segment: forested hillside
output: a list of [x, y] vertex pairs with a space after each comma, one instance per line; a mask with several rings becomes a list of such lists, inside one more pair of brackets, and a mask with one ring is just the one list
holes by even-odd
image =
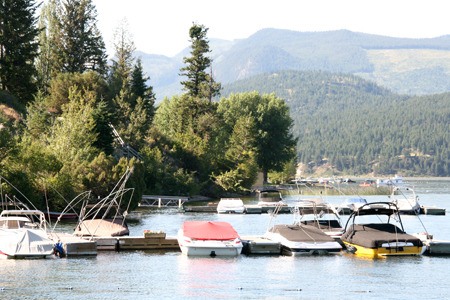
[[225, 86], [222, 95], [226, 96], [233, 93], [255, 90], [264, 93], [272, 92], [287, 102], [294, 122], [293, 132], [298, 138], [298, 154], [299, 162], [305, 165], [306, 170], [313, 172], [319, 166], [327, 166], [330, 172], [335, 173], [365, 174], [373, 172], [378, 175], [400, 173], [407, 175], [450, 176], [450, 93], [419, 97], [400, 96], [356, 76], [323, 72], [307, 72], [287, 71], [266, 75], [260, 75]]

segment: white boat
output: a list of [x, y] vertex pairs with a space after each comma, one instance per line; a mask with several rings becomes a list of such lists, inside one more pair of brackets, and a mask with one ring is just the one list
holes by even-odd
[[238, 234], [230, 224], [226, 222], [204, 221], [185, 221], [180, 229], [179, 228], [177, 239], [181, 250], [184, 255], [191, 256], [237, 256], [241, 254], [243, 246], [242, 242]]
[[394, 187], [390, 196], [391, 202], [397, 205], [399, 213], [403, 214], [407, 214], [416, 215], [420, 214], [421, 208], [418, 197], [415, 193], [414, 189], [412, 187], [402, 186]]
[[342, 246], [334, 239], [326, 234], [321, 230], [314, 226], [301, 224], [295, 224], [291, 225], [283, 224], [278, 224], [269, 229], [264, 236], [264, 237], [281, 244], [282, 254], [294, 256], [309, 255], [317, 255], [338, 253], [342, 250]]
[[344, 200], [342, 204], [341, 204], [336, 207], [338, 212], [342, 212], [341, 211], [345, 213], [348, 211], [350, 213], [357, 210], [363, 205], [367, 204], [367, 200], [363, 198], [358, 198], [348, 198]]
[[403, 185], [403, 177], [398, 175], [395, 175], [394, 177], [382, 179], [377, 179], [376, 182], [377, 187], [386, 187], [395, 186], [399, 186]]
[[14, 258], [45, 258], [54, 254], [54, 242], [47, 235], [46, 223], [44, 213], [38, 210], [3, 210], [0, 215], [0, 257], [9, 259]]
[[245, 212], [245, 207], [243, 201], [239, 198], [222, 198], [219, 202], [217, 206], [217, 212], [220, 213], [232, 213], [241, 214]]
[[276, 189], [272, 188], [265, 188], [256, 191], [258, 196], [258, 201], [257, 205], [260, 206], [267, 206], [271, 207], [280, 206], [287, 206], [287, 204], [283, 202], [283, 199], [280, 191]]
[[327, 235], [339, 241], [342, 234], [344, 230], [342, 225], [341, 220], [337, 211], [332, 205], [323, 201], [318, 201], [314, 199], [313, 201], [307, 200], [302, 200], [296, 203], [294, 210], [294, 224], [301, 224], [314, 226], [322, 231]]
[[[294, 256], [307, 255], [316, 255], [341, 253], [342, 246], [332, 235], [339, 235], [338, 231], [331, 233], [327, 224], [320, 224], [317, 220], [318, 216], [302, 220], [302, 216], [318, 214], [316, 209], [318, 205], [313, 201], [301, 201], [295, 206], [294, 215], [294, 220], [293, 224], [278, 224], [273, 226], [265, 233], [264, 237], [273, 241], [280, 243], [282, 254]], [[310, 213], [302, 215], [302, 211], [305, 212], [309, 209]], [[323, 231], [329, 230], [328, 234]]]

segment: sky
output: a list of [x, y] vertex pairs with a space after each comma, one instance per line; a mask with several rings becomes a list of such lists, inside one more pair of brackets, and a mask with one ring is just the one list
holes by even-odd
[[231, 40], [247, 38], [261, 29], [268, 28], [286, 29], [303, 32], [313, 32], [346, 29], [351, 31], [396, 37], [419, 38], [430, 38], [450, 34], [450, 19], [448, 15], [450, 3], [446, 0], [270, 0], [228, 0], [224, 1], [210, 0], [92, 0], [97, 10], [98, 27], [102, 33], [108, 52], [112, 54], [113, 32], [125, 19], [137, 50], [152, 54], [159, 54], [171, 57], [189, 46], [189, 29], [194, 22], [209, 28], [207, 35], [209, 39], [217, 39]]

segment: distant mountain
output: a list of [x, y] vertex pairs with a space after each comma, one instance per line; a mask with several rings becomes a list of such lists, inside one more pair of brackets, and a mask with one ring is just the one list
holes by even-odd
[[[211, 56], [213, 60], [213, 72], [217, 81], [224, 85], [259, 74], [290, 70], [318, 70], [358, 75], [372, 81], [397, 93], [423, 95], [450, 91], [450, 35], [425, 39], [396, 38], [341, 30], [324, 32], [303, 32], [275, 29], [262, 29], [246, 39], [229, 41], [210, 39]], [[179, 70], [183, 65], [182, 58], [189, 55], [189, 49], [184, 49], [181, 53], [171, 58], [159, 55], [136, 53], [142, 59], [145, 72], [151, 77], [150, 84], [154, 87], [158, 100], [181, 92]]]

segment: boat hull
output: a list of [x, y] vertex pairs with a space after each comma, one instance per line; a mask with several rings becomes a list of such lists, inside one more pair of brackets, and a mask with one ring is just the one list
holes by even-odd
[[54, 242], [46, 237], [42, 236], [40, 232], [36, 230], [21, 229], [13, 230], [4, 230], [0, 231], [0, 258], [5, 259], [22, 259], [45, 258], [54, 254]]
[[245, 212], [245, 208], [218, 208], [217, 211], [220, 214], [243, 214]]
[[179, 237], [178, 239], [181, 251], [184, 255], [191, 256], [237, 256], [241, 254], [243, 246], [241, 240], [227, 241], [216, 241], [212, 240], [198, 241], [189, 241], [183, 237]]
[[400, 246], [393, 245], [386, 247], [368, 248], [360, 245], [354, 244], [344, 241], [344, 243], [348, 251], [355, 254], [357, 256], [367, 258], [383, 258], [391, 256], [414, 256], [422, 254], [423, 246], [409, 245], [398, 245]]
[[290, 247], [282, 245], [281, 252], [283, 255], [294, 256], [299, 256], [318, 255], [322, 255], [339, 254], [343, 248], [339, 246], [338, 248], [336, 244], [332, 244], [334, 245], [317, 245], [317, 247], [305, 246], [307, 247], [296, 247], [294, 246]]
[[294, 256], [313, 255], [336, 254], [341, 252], [342, 248], [341, 244], [332, 238], [328, 236], [319, 229], [308, 225], [296, 226], [277, 225], [271, 230], [265, 233], [265, 237], [273, 241], [280, 243], [282, 250], [282, 254]]

